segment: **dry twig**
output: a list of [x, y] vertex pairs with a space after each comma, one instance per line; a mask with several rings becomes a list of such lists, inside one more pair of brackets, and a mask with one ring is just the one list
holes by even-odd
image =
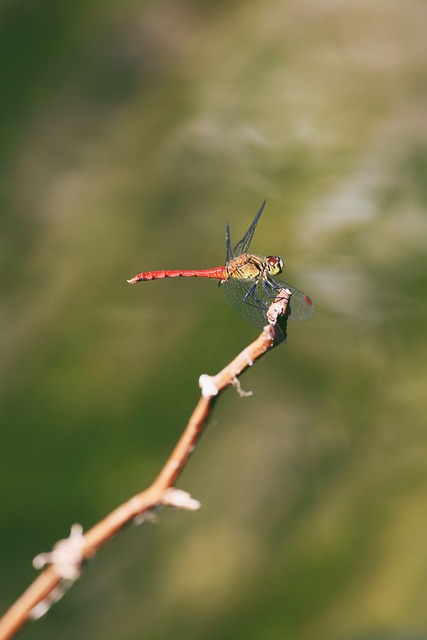
[[239, 376], [260, 357], [284, 340], [284, 335], [277, 322], [278, 318], [285, 316], [291, 293], [288, 289], [281, 289], [270, 307], [267, 315], [269, 323], [255, 341], [249, 345], [217, 375], [212, 377], [205, 374], [200, 377], [201, 396], [182, 435], [166, 463], [152, 484], [113, 511], [84, 534], [80, 525], [73, 525], [69, 538], [58, 542], [50, 553], [40, 554], [34, 559], [34, 565], [37, 569], [49, 564], [0, 620], [0, 640], [8, 640], [27, 622], [43, 615], [63, 594], [66, 589], [80, 576], [83, 563], [94, 556], [98, 550], [130, 522], [147, 519], [154, 509], [163, 506], [172, 506], [183, 509], [196, 510], [201, 504], [185, 492], [175, 488], [175, 483], [194, 449], [204, 429], [215, 400], [222, 391], [231, 385], [236, 386], [240, 395], [247, 395], [240, 389]]

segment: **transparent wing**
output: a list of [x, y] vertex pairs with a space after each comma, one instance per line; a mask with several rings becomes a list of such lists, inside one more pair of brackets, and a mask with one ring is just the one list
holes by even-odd
[[257, 282], [253, 279], [241, 278], [237, 275], [220, 284], [226, 299], [237, 312], [249, 322], [260, 329], [268, 323], [266, 314], [269, 307], [276, 297], [279, 289], [288, 288], [292, 293], [287, 315], [295, 321], [304, 321], [310, 319], [314, 312], [312, 301], [306, 294], [292, 286], [273, 278], [261, 279]]
[[227, 302], [246, 320], [251, 324], [259, 328], [261, 328], [267, 324], [266, 315], [266, 308], [264, 303], [257, 301], [254, 297], [256, 287], [254, 279], [243, 279], [236, 277], [232, 277], [221, 284], [221, 289]]
[[269, 286], [276, 290], [283, 288], [287, 288], [293, 293], [289, 305], [289, 312], [288, 314], [290, 318], [296, 321], [304, 321], [308, 320], [313, 316], [314, 308], [312, 301], [306, 294], [298, 289], [275, 278], [268, 278]]
[[245, 235], [239, 243], [237, 243], [233, 250], [233, 256], [237, 256], [243, 253], [247, 253], [249, 247], [253, 237], [256, 227], [265, 205], [267, 201], [264, 201], [261, 206], [252, 223]]
[[230, 234], [230, 230], [229, 225], [227, 222], [226, 229], [226, 262], [229, 262], [233, 257], [233, 253], [231, 247]]

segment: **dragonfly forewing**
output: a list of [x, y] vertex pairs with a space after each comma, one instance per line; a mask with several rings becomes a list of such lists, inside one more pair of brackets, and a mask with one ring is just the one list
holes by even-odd
[[264, 200], [250, 227], [241, 241], [237, 243], [232, 252], [234, 257], [247, 252], [251, 243], [257, 224], [265, 206], [266, 201]]

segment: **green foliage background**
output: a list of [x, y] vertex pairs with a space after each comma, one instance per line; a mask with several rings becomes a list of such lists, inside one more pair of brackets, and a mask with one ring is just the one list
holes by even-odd
[[35, 576], [30, 559], [67, 535], [73, 521], [89, 527], [154, 478], [182, 430], [198, 396], [197, 376], [220, 370], [255, 334], [225, 303], [213, 282], [182, 280], [128, 287], [125, 279], [144, 269], [215, 266], [224, 260], [225, 221], [229, 221], [237, 242], [265, 197], [268, 202], [253, 243], [255, 252], [282, 254], [289, 265], [285, 278], [313, 296], [317, 310], [312, 323], [289, 325], [288, 343], [261, 361], [241, 381], [255, 395], [243, 401], [231, 390], [220, 400], [208, 430], [179, 483], [204, 505], [199, 513], [163, 512], [159, 524], [128, 529], [96, 557], [81, 579], [47, 617], [25, 629], [23, 638], [43, 640], [169, 638], [277, 640], [427, 638], [427, 557], [426, 314], [427, 247], [427, 4], [420, 2], [301, 0], [254, 2], [180, 2], [9, 0], [0, 4], [0, 278], [1, 559], [0, 604], [4, 611]]

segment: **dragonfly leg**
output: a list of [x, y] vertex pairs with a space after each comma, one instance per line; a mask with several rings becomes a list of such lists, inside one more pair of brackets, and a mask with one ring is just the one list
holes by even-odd
[[[278, 284], [268, 280], [263, 281], [263, 286], [266, 297], [273, 300], [277, 298], [277, 301], [281, 301], [285, 298], [282, 296], [278, 297], [278, 292], [284, 288], [276, 285]], [[288, 301], [286, 313], [287, 318], [292, 312], [291, 303]]]
[[263, 311], [264, 315], [266, 311], [266, 307], [264, 303], [255, 296], [255, 290], [258, 282], [255, 282], [246, 294], [243, 299], [245, 303]]
[[267, 298], [275, 299], [277, 296], [277, 292], [284, 287], [278, 286], [274, 283], [270, 282], [272, 281], [266, 280], [263, 283], [263, 287]]
[[263, 286], [266, 296], [266, 297], [275, 299], [276, 295], [276, 290], [269, 280], [264, 280], [263, 282]]
[[254, 293], [256, 287], [256, 283], [255, 282], [249, 290], [248, 290], [243, 299], [245, 303], [246, 302], [247, 302], [248, 297], [251, 296], [253, 297], [253, 293]]

